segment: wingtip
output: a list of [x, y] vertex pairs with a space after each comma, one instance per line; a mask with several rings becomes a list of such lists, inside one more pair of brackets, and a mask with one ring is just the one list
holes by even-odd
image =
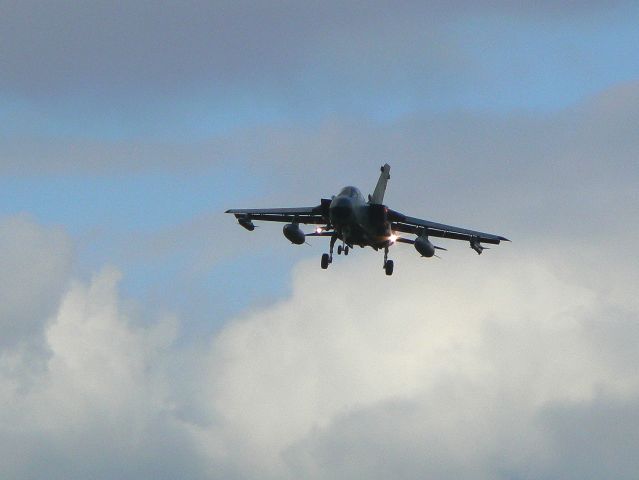
[[505, 241], [510, 242], [512, 241], [507, 238], [501, 236], [499, 237], [500, 241]]

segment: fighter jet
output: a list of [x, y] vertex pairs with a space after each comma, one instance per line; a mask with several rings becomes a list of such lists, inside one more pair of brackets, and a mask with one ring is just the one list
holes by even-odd
[[[348, 255], [353, 246], [372, 247], [375, 251], [384, 250], [383, 268], [387, 275], [392, 275], [394, 267], [393, 260], [388, 259], [389, 248], [397, 243], [412, 244], [420, 255], [428, 258], [436, 256], [436, 250], [447, 250], [431, 243], [430, 237], [447, 238], [469, 242], [470, 247], [479, 255], [486, 247], [481, 244], [498, 244], [502, 241], [510, 241], [505, 237], [433, 222], [409, 216], [389, 208], [383, 203], [387, 183], [390, 178], [390, 167], [387, 163], [381, 167], [381, 173], [373, 193], [366, 200], [358, 188], [346, 186], [336, 195], [329, 199], [321, 199], [320, 204], [313, 207], [253, 209], [231, 209], [224, 212], [235, 215], [240, 225], [251, 232], [255, 229], [254, 220], [261, 221], [284, 222], [283, 234], [291, 243], [299, 245], [306, 243], [306, 237], [330, 237], [329, 251], [321, 256], [321, 269], [327, 269], [333, 260], [334, 247], [338, 239], [337, 255]], [[305, 233], [300, 229], [299, 224], [309, 224], [317, 226], [314, 232]], [[415, 239], [406, 235], [416, 235]]]

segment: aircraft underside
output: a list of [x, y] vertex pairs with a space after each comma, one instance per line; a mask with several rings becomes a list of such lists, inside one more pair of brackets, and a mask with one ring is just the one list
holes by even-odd
[[384, 249], [384, 259], [383, 266], [387, 275], [392, 275], [394, 266], [393, 261], [388, 259], [388, 248], [395, 242], [390, 228], [390, 224], [385, 223], [381, 225], [362, 225], [354, 221], [336, 226], [331, 237], [329, 252], [322, 255], [321, 265], [322, 269], [327, 269], [333, 260], [334, 247], [336, 243], [341, 242], [337, 247], [337, 255], [348, 255], [350, 250], [356, 245], [362, 248], [369, 246], [375, 250]]
[[382, 236], [376, 235], [375, 230], [371, 231], [364, 227], [358, 224], [354, 224], [350, 225], [346, 225], [335, 229], [338, 239], [343, 241], [346, 244], [352, 247], [355, 245], [362, 247], [370, 246], [376, 250], [383, 247], [388, 244], [388, 236]]

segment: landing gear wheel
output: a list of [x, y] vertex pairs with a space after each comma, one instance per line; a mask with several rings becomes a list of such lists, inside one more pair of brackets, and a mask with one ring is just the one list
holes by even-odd
[[338, 245], [337, 250], [337, 254], [340, 255], [341, 255], [341, 254], [343, 250], [343, 249], [342, 245]]
[[347, 246], [345, 247], [344, 248], [344, 255], [348, 255], [349, 253], [349, 247]]
[[394, 264], [393, 260], [389, 260], [385, 263], [384, 267], [386, 275], [388, 276], [392, 275], [394, 266]]
[[327, 269], [329, 265], [330, 261], [330, 259], [329, 254], [325, 253], [324, 253], [321, 258], [321, 268], [323, 269]]

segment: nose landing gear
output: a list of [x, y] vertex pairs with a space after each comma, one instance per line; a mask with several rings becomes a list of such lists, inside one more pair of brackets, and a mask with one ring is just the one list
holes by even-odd
[[340, 255], [343, 253], [344, 255], [348, 255], [350, 249], [348, 245], [345, 246], [339, 245], [337, 249], [337, 254]]
[[[331, 237], [329, 251], [329, 253], [324, 253], [321, 258], [321, 268], [326, 270], [333, 260], [333, 253], [335, 244], [338, 238], [336, 234]], [[344, 255], [348, 255], [352, 246], [343, 241], [341, 245], [338, 245], [337, 250], [337, 254], [340, 255], [343, 253]], [[391, 270], [392, 272], [392, 265]]]
[[349, 253], [349, 245], [344, 241], [342, 241], [342, 244], [337, 246], [337, 254], [340, 255], [343, 253], [344, 255], [348, 255]]

